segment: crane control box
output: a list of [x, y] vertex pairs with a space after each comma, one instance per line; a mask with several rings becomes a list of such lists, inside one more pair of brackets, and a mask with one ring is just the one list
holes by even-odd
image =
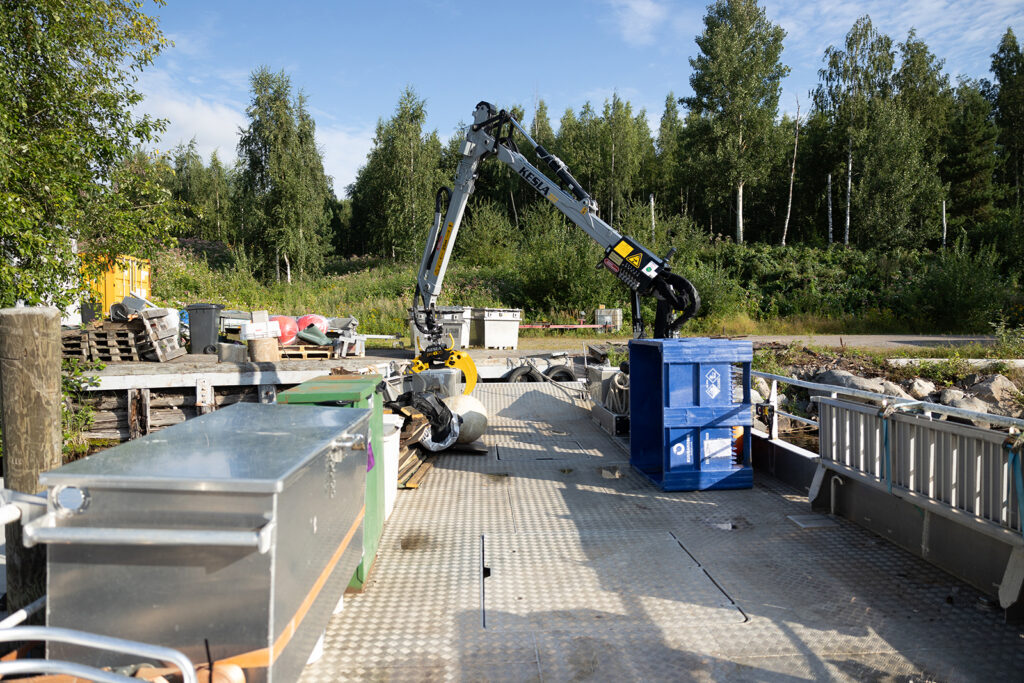
[[654, 278], [661, 267], [660, 260], [644, 248], [628, 237], [624, 237], [616, 244], [607, 250], [602, 265], [617, 276], [624, 283], [633, 290], [642, 293], [646, 292], [651, 286]]

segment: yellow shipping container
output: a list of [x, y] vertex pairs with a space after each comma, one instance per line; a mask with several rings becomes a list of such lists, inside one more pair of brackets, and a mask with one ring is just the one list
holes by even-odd
[[126, 256], [122, 256], [102, 275], [101, 279], [93, 283], [91, 288], [98, 302], [102, 304], [102, 311], [104, 315], [108, 315], [112, 304], [121, 302], [125, 297], [135, 292], [141, 294], [143, 298], [149, 299], [151, 294], [151, 265], [150, 260]]

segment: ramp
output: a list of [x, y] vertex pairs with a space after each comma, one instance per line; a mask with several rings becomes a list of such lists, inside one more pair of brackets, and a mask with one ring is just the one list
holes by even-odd
[[475, 392], [491, 412], [487, 456], [442, 455], [419, 490], [400, 491], [396, 510], [386, 527], [375, 572], [365, 593], [349, 597], [326, 631], [323, 658], [307, 667], [300, 681], [314, 683], [344, 680], [507, 680], [512, 681], [621, 680], [1011, 680], [1024, 668], [1024, 631], [1003, 623], [1001, 612], [977, 591], [841, 518], [833, 526], [799, 525], [788, 517], [810, 513], [805, 494], [757, 473], [752, 490], [664, 493], [630, 470], [624, 449], [594, 426], [578, 385], [480, 384]]

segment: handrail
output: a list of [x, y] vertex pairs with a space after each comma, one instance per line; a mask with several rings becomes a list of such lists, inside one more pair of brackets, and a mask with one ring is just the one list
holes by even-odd
[[957, 417], [964, 419], [981, 421], [1007, 428], [1013, 428], [1024, 431], [1024, 420], [989, 413], [985, 413], [932, 403], [850, 388], [837, 385], [817, 383], [753, 370], [750, 375], [777, 382], [832, 394], [848, 396], [882, 402], [886, 405], [904, 406], [925, 412]]
[[[34, 626], [19, 626], [7, 629], [0, 629], [0, 642], [53, 641], [114, 652], [134, 655], [171, 664], [180, 670], [184, 683], [198, 683], [193, 664], [184, 654], [175, 649], [65, 628]], [[0, 677], [10, 674], [34, 672], [55, 673], [66, 673], [92, 680], [110, 681], [117, 683], [126, 678], [109, 673], [87, 667], [89, 674], [73, 673], [69, 667], [77, 666], [72, 663], [53, 660], [22, 660], [0, 663]], [[104, 677], [96, 677], [101, 672]]]

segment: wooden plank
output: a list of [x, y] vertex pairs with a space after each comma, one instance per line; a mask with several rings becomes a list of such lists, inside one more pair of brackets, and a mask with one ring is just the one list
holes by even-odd
[[414, 476], [407, 481], [404, 486], [413, 489], [418, 488], [427, 474], [433, 466], [432, 462], [428, 460], [422, 464], [416, 472]]

